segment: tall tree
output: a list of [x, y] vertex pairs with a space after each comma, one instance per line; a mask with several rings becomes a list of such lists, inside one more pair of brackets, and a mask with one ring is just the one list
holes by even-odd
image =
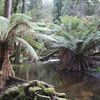
[[96, 12], [98, 8], [99, 10], [99, 6], [98, 5], [100, 2], [99, 0], [62, 0], [62, 6], [61, 13], [62, 11], [61, 15], [65, 15], [80, 16], [81, 17], [86, 16], [90, 16], [94, 14], [96, 9]]
[[31, 13], [28, 13], [32, 16], [33, 20], [33, 21], [37, 21], [41, 20], [43, 16], [42, 5], [42, 0], [30, 0], [30, 3], [27, 3], [26, 1], [27, 11]]
[[16, 13], [18, 9], [18, 5], [20, 0], [13, 0], [12, 3], [13, 9], [13, 13]]
[[5, 0], [5, 4], [4, 11], [4, 17], [9, 18], [11, 16], [12, 4], [12, 0]]
[[22, 9], [21, 13], [25, 13], [25, 0], [22, 0]]
[[53, 11], [54, 15], [54, 19], [53, 19], [55, 23], [57, 20], [60, 21], [60, 18], [59, 18], [61, 15], [62, 4], [62, 0], [54, 0], [54, 13]]

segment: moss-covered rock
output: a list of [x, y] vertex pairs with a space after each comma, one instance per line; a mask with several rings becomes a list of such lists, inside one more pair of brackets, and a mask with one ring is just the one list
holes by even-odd
[[25, 83], [21, 85], [19, 85], [15, 87], [10, 88], [3, 93], [0, 97], [0, 100], [67, 100], [66, 97], [67, 96], [63, 93], [57, 93], [54, 88], [54, 87], [46, 83], [41, 81], [35, 80], [36, 81], [32, 81], [28, 83]]

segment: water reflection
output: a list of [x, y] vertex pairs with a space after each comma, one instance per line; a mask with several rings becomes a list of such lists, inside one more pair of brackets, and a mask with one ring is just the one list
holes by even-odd
[[86, 72], [85, 73], [79, 72], [59, 72], [56, 70], [58, 61], [55, 63], [53, 61], [49, 61], [49, 62], [42, 63], [40, 62], [36, 64], [24, 64], [24, 66], [31, 67], [26, 69], [28, 70], [20, 72], [19, 76], [22, 78], [29, 80], [35, 80], [33, 79], [40, 80], [41, 80], [46, 82], [54, 86], [55, 86], [56, 90], [59, 92], [65, 92], [67, 95], [67, 97], [72, 99], [73, 100], [100, 100], [100, 78], [94, 77], [96, 76]]

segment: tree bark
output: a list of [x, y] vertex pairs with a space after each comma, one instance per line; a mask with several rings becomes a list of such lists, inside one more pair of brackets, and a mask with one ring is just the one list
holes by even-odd
[[9, 18], [11, 16], [12, 4], [12, 0], [5, 0], [5, 4], [4, 13], [4, 17]]
[[15, 6], [13, 8], [13, 13], [16, 13], [17, 11], [17, 7], [19, 3], [19, 0], [16, 0]]

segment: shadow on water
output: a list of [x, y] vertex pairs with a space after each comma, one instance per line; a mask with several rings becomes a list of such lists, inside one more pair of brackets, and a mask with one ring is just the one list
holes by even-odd
[[30, 64], [26, 63], [28, 64], [25, 63], [22, 65], [30, 67], [25, 69], [27, 70], [25, 70], [20, 72], [19, 76], [24, 79], [31, 80], [41, 80], [46, 82], [52, 85], [56, 88], [56, 91], [61, 92], [62, 92], [66, 93], [67, 97], [73, 100], [100, 100], [100, 77], [97, 77], [98, 73], [100, 76], [100, 73], [90, 72], [91, 73], [87, 72], [60, 72], [55, 69], [57, 69], [57, 65], [58, 61], [54, 62], [56, 61], [48, 61], [50, 62], [45, 62], [43, 63], [39, 62], [36, 64], [28, 63]]

